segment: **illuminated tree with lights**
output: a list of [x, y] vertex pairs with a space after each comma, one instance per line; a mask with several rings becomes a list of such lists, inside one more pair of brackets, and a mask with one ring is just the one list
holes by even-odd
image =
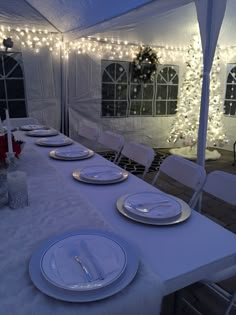
[[[200, 42], [197, 36], [194, 36], [189, 48], [186, 63], [186, 69], [180, 93], [176, 117], [173, 123], [168, 140], [168, 142], [173, 142], [175, 143], [181, 140], [184, 147], [187, 146], [187, 150], [192, 151], [192, 155], [196, 155], [196, 148], [198, 133], [201, 96], [202, 78], [202, 55]], [[208, 132], [207, 137], [207, 146], [221, 146], [227, 142], [225, 136], [223, 129], [223, 124], [222, 120], [223, 114], [223, 104], [220, 95], [220, 84], [218, 76], [220, 69], [220, 60], [219, 49], [217, 48], [212, 68], [211, 77], [211, 83], [209, 105]], [[175, 154], [186, 155], [186, 150], [182, 150], [184, 154], [181, 154], [181, 149], [173, 149], [171, 152]]]

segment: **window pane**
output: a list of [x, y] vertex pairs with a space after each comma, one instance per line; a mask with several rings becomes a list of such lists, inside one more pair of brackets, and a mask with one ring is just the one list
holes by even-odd
[[114, 63], [110, 64], [110, 65], [106, 67], [106, 70], [115, 81], [115, 63]]
[[9, 114], [11, 118], [26, 117], [27, 115], [26, 110], [25, 101], [9, 101], [8, 104], [9, 110]]
[[113, 118], [114, 114], [114, 102], [112, 101], [103, 101], [102, 104], [102, 116], [108, 117], [112, 116]]
[[118, 101], [114, 103], [116, 103], [116, 116], [120, 117], [123, 116], [127, 116], [127, 102]]
[[178, 84], [178, 77], [175, 69], [171, 67], [169, 67], [169, 81], [171, 81], [173, 83]]
[[126, 72], [123, 72], [117, 80], [117, 82], [119, 82], [126, 83], [127, 81], [127, 76]]
[[123, 67], [123, 66], [118, 63], [116, 65], [116, 80], [118, 80], [123, 74], [124, 76], [125, 71]]
[[141, 101], [131, 101], [130, 115], [140, 115], [141, 111], [141, 103], [142, 105]]
[[232, 75], [230, 72], [227, 79], [227, 83], [232, 83], [232, 84], [236, 83], [236, 78], [233, 76]]
[[143, 101], [143, 103], [141, 109], [141, 115], [149, 115], [149, 116], [153, 114], [152, 111], [152, 102], [150, 101]]
[[142, 86], [140, 85], [136, 85], [132, 84], [131, 87], [131, 99], [142, 99]]
[[159, 99], [167, 99], [167, 86], [165, 85], [157, 85], [157, 91], [156, 98]]
[[127, 99], [127, 85], [118, 84], [117, 86], [116, 84], [116, 99]]
[[17, 61], [13, 58], [9, 56], [3, 56], [4, 63], [5, 75], [7, 76], [9, 72], [10, 72], [15, 65], [17, 65]]
[[104, 84], [106, 83], [102, 84], [102, 99], [113, 99], [114, 101], [115, 93], [115, 85], [113, 84]]
[[106, 71], [106, 69], [103, 73], [102, 80], [104, 82], [113, 82], [111, 78]]
[[153, 99], [153, 85], [147, 84], [148, 85], [144, 85], [143, 88], [143, 99]]
[[169, 67], [164, 67], [160, 72], [161, 75], [167, 83], [169, 80]]
[[3, 68], [2, 63], [2, 59], [0, 56], [0, 76], [4, 75], [3, 74]]
[[168, 85], [168, 99], [173, 99], [173, 100], [177, 99], [178, 89], [178, 87], [174, 85]]
[[167, 101], [167, 113], [168, 115], [172, 115], [176, 114], [177, 105], [177, 101]]
[[25, 97], [24, 92], [24, 83], [22, 79], [19, 79], [15, 80], [6, 80], [7, 88], [7, 93], [8, 99], [23, 99]]
[[166, 115], [166, 101], [157, 101], [156, 104], [156, 115]]
[[10, 77], [12, 77], [17, 78], [15, 77], [20, 78], [24, 77], [23, 76], [23, 73], [20, 65], [16, 66], [16, 67], [9, 76]]
[[5, 99], [5, 91], [4, 84], [4, 80], [0, 80], [0, 99]]
[[166, 83], [166, 82], [162, 75], [160, 74], [158, 74], [157, 79], [157, 83]]
[[4, 101], [0, 101], [0, 116], [2, 121], [5, 120], [6, 117], [5, 116], [6, 102]]
[[236, 85], [228, 84], [227, 83], [226, 90], [226, 99], [236, 99]]

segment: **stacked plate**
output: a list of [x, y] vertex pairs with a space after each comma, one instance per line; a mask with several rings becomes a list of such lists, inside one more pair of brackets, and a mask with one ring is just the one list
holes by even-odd
[[75, 147], [70, 149], [65, 150], [59, 149], [54, 150], [49, 153], [50, 157], [61, 160], [70, 161], [85, 159], [90, 157], [94, 155], [94, 153], [92, 150], [80, 148], [75, 148]]
[[56, 130], [52, 129], [38, 129], [34, 130], [26, 132], [26, 135], [29, 136], [36, 137], [40, 137], [55, 136], [59, 134], [60, 133]]
[[29, 131], [43, 129], [50, 129], [44, 125], [34, 124], [30, 125], [24, 125], [19, 128], [24, 131]]
[[134, 277], [137, 271], [139, 262], [135, 252], [124, 240], [114, 234], [103, 231], [92, 231], [88, 231], [68, 232], [65, 234], [52, 239], [45, 242], [42, 247], [33, 254], [30, 261], [29, 270], [32, 281], [41, 291], [52, 297], [66, 301], [75, 302], [87, 302], [102, 299], [114, 294], [127, 286]]
[[64, 137], [62, 138], [46, 138], [38, 139], [36, 142], [37, 145], [49, 147], [58, 147], [65, 146], [73, 144], [73, 140], [69, 139], [71, 138]]
[[169, 225], [179, 223], [184, 221], [190, 217], [191, 213], [191, 209], [185, 202], [180, 199], [170, 195], [159, 192], [143, 192], [139, 193], [131, 194], [123, 196], [117, 200], [117, 208], [120, 213], [129, 218], [136, 221], [147, 224], [156, 225]]
[[128, 172], [117, 167], [110, 166], [96, 165], [94, 166], [86, 167], [80, 170], [75, 170], [72, 175], [75, 179], [84, 182], [94, 184], [111, 184], [120, 182], [128, 178]]

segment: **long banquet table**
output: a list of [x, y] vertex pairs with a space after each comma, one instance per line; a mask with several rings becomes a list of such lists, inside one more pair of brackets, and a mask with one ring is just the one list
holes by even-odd
[[[7, 273], [6, 282], [7, 287], [7, 279], [14, 275], [16, 281], [23, 281], [23, 279], [18, 279], [14, 264], [15, 246], [21, 247], [21, 240], [26, 232], [25, 225], [31, 230], [32, 238], [28, 238], [28, 253], [29, 257], [35, 249], [36, 240], [40, 241], [61, 231], [79, 228], [102, 228], [110, 230], [121, 236], [134, 246], [142, 262], [143, 268], [149, 272], [156, 281], [157, 286], [152, 297], [158, 296], [158, 286], [163, 285], [163, 294], [167, 295], [186, 286], [196, 282], [217, 271], [232, 265], [236, 263], [236, 236], [197, 212], [193, 211], [191, 217], [185, 222], [172, 226], [151, 226], [135, 222], [124, 217], [116, 210], [116, 200], [124, 194], [147, 191], [154, 192], [158, 190], [139, 178], [130, 174], [127, 180], [120, 183], [109, 185], [92, 185], [79, 182], [73, 179], [71, 174], [74, 170], [93, 165], [111, 165], [111, 163], [97, 154], [88, 159], [77, 161], [62, 161], [49, 158], [49, 153], [53, 148], [39, 146], [35, 145], [36, 138], [27, 136], [22, 132], [17, 131], [16, 135], [25, 141], [26, 145], [19, 161], [19, 169], [27, 172], [28, 179], [30, 207], [16, 210], [3, 209], [0, 213], [1, 252], [0, 259], [8, 262], [0, 270]], [[43, 221], [39, 221], [39, 212], [45, 213]], [[149, 283], [149, 289], [154, 288], [153, 283]], [[0, 289], [3, 293], [5, 288], [1, 284]], [[72, 145], [82, 147], [77, 142]], [[11, 259], [6, 259], [6, 251]], [[21, 265], [27, 262], [22, 258]], [[9, 239], [4, 246], [5, 239]], [[141, 279], [145, 282], [146, 276]], [[20, 249], [16, 255], [21, 254]], [[14, 294], [21, 294], [19, 291]], [[143, 314], [137, 312], [133, 314]], [[42, 179], [44, 183], [42, 188]], [[157, 306], [153, 305], [153, 309]]]

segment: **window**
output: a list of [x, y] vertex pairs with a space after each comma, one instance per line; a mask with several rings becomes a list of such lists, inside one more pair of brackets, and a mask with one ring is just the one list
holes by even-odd
[[[132, 69], [132, 65], [131, 63], [130, 86], [130, 103], [129, 116], [152, 116], [153, 114], [153, 101], [154, 85], [151, 81], [144, 84], [143, 82], [133, 78], [132, 73], [133, 73]], [[150, 64], [145, 64], [141, 66], [144, 67], [148, 67], [149, 65]]]
[[235, 64], [231, 65], [233, 64], [229, 65], [229, 69], [227, 78], [226, 89], [225, 99], [224, 110], [224, 114], [228, 116], [236, 117], [236, 66]]
[[111, 62], [106, 61], [102, 63], [104, 67], [102, 75], [102, 116], [111, 117], [127, 117], [128, 95], [128, 74], [127, 76], [129, 64], [128, 62]]
[[178, 85], [179, 81], [178, 76], [178, 67], [176, 66], [167, 66], [163, 65], [165, 66], [159, 66], [159, 67], [156, 79], [156, 91], [155, 114], [159, 116], [160, 115], [172, 115], [176, 114], [177, 105], [178, 89]]
[[[157, 73], [155, 79], [152, 81], [145, 83], [133, 77], [132, 63], [123, 61], [114, 61], [102, 60], [102, 117], [117, 117], [140, 116], [167, 116], [176, 114], [178, 91], [179, 78], [178, 73], [178, 66], [170, 65], [158, 65]], [[149, 67], [149, 64], [143, 64], [142, 67]]]
[[20, 53], [9, 53], [1, 52], [0, 57], [0, 115], [2, 120], [6, 119], [5, 118], [5, 108], [9, 108], [9, 114], [11, 118], [22, 117], [26, 117], [26, 106], [24, 86], [24, 77], [22, 69], [22, 59]]

